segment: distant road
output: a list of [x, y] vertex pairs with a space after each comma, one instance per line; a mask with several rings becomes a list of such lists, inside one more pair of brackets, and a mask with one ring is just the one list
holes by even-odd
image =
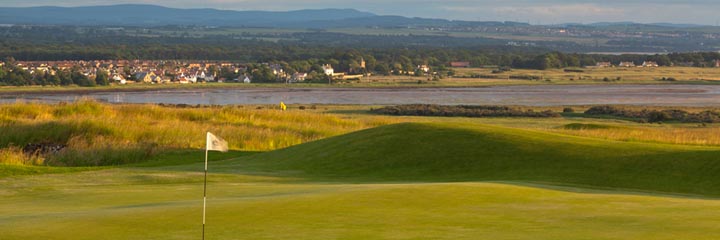
[[688, 106], [720, 106], [720, 85], [537, 85], [533, 86], [505, 86], [454, 88], [279, 88], [216, 88], [194, 89], [169, 89], [144, 91], [116, 91], [69, 93], [65, 92], [51, 93], [30, 93], [0, 94], [0, 102], [5, 103], [20, 101], [67, 102], [83, 98], [93, 98], [103, 102], [118, 103], [213, 104], [221, 105], [236, 104], [276, 104], [282, 101], [289, 104], [351, 104], [380, 105], [421, 103], [434, 104], [503, 105], [518, 105], [539, 106], [616, 104], [639, 105]]

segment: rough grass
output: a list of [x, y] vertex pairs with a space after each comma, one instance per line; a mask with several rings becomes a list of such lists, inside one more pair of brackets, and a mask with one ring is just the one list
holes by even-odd
[[[536, 70], [518, 69], [498, 74], [492, 74], [493, 69], [481, 68], [456, 68], [456, 76], [469, 76], [476, 74], [487, 76], [495, 76], [495, 78], [483, 80], [503, 79], [507, 80], [512, 75], [521, 75], [537, 77], [554, 82], [582, 84], [593, 83], [692, 83], [700, 82], [711, 83], [719, 80], [720, 69], [716, 68], [674, 67], [644, 68], [616, 68], [587, 68], [581, 69], [585, 72], [566, 72], [562, 69]], [[662, 78], [673, 78], [678, 81], [662, 81]], [[609, 81], [604, 81], [606, 77]]]
[[[60, 166], [80, 166], [113, 165], [132, 163], [146, 160], [161, 151], [168, 149], [200, 149], [204, 147], [206, 130], [225, 138], [230, 144], [229, 149], [251, 151], [263, 151], [272, 150], [387, 123], [387, 118], [376, 117], [357, 119], [344, 119], [334, 115], [296, 110], [290, 111], [236, 107], [180, 108], [152, 105], [108, 105], [86, 100], [74, 103], [55, 105], [32, 103], [24, 103], [0, 105], [0, 150], [11, 146], [22, 147], [29, 143], [46, 143], [65, 144], [69, 147], [57, 156], [51, 156], [46, 159], [45, 164]], [[1, 158], [0, 162], [6, 162], [10, 158]]]
[[645, 142], [707, 146], [716, 146], [720, 145], [720, 127], [713, 125], [708, 126], [696, 125], [669, 125], [665, 126], [657, 125], [636, 125], [630, 126], [619, 124], [595, 124], [571, 123], [555, 129], [548, 129], [548, 131], [571, 135], [621, 141], [634, 142]]

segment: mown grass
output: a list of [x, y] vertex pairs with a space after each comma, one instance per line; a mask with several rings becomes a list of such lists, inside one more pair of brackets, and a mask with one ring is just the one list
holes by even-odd
[[645, 191], [720, 196], [720, 187], [716, 184], [720, 179], [715, 173], [720, 170], [720, 164], [717, 160], [720, 148], [696, 147], [677, 145], [611, 141], [477, 124], [419, 123], [406, 123], [381, 127], [295, 146], [280, 150], [250, 156], [237, 161], [218, 163], [218, 170], [253, 169], [262, 172], [287, 172], [293, 176], [324, 181], [357, 181], [361, 182], [394, 181], [406, 182], [469, 181], [494, 181], [498, 180], [544, 182], [600, 187], [632, 189]]
[[[492, 183], [398, 184], [332, 184], [300, 183], [240, 175], [214, 175], [209, 187], [206, 239], [541, 239], [715, 239], [720, 237], [720, 203], [715, 200], [649, 196], [588, 191], [580, 192], [543, 189], [543, 185], [531, 187]], [[48, 178], [14, 179], [29, 184], [17, 184], [0, 191], [0, 235], [7, 239], [198, 239], [201, 233], [202, 193], [202, 175], [171, 172], [108, 170]]]
[[[211, 154], [206, 235], [208, 239], [633, 239], [717, 239], [720, 235], [720, 202], [710, 197], [717, 196], [719, 189], [715, 185], [717, 166], [714, 159], [720, 149], [654, 144], [627, 143], [468, 123], [408, 123], [371, 129], [265, 153], [232, 152]], [[202, 151], [159, 154], [157, 161], [127, 167], [67, 174], [49, 174], [0, 178], [0, 214], [0, 235], [5, 239], [197, 239], [201, 233], [203, 178]]]
[[[258, 109], [239, 106], [194, 108], [163, 107], [155, 105], [111, 105], [98, 103], [90, 100], [83, 100], [75, 103], [54, 105], [34, 103], [0, 104], [0, 148], [9, 155], [18, 156], [21, 148], [29, 143], [45, 143], [64, 144], [68, 147], [60, 154], [45, 157], [43, 164], [58, 166], [80, 166], [117, 165], [144, 161], [162, 151], [176, 149], [204, 149], [205, 131], [210, 131], [226, 139], [233, 150], [254, 151], [267, 151], [388, 123], [388, 118], [376, 117], [357, 119], [346, 119], [333, 115], [299, 110], [291, 111], [281, 111], [274, 109]], [[31, 162], [30, 160], [17, 161], [10, 158], [2, 158], [0, 162], [6, 163]]]

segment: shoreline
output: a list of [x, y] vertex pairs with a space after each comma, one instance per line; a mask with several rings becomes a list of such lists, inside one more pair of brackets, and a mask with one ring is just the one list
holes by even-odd
[[55, 86], [21, 86], [17, 87], [13, 86], [0, 87], [0, 96], [25, 95], [31, 95], [42, 94], [46, 95], [69, 94], [85, 94], [115, 92], [145, 92], [171, 90], [194, 90], [217, 89], [333, 89], [337, 90], [342, 89], [380, 89], [384, 90], [401, 89], [421, 89], [454, 88], [460, 89], [465, 88], [483, 88], [517, 86], [556, 86], [560, 85], [569, 86], [594, 86], [601, 85], [612, 86], [645, 85], [718, 85], [718, 82], [702, 81], [660, 82], [646, 82], [626, 82], [616, 83], [594, 82], [551, 82], [551, 83], [539, 82], [484, 83], [480, 82], [476, 84], [412, 84], [408, 83], [392, 84], [334, 84], [332, 85], [313, 83], [278, 84], [274, 83], [248, 84], [238, 83], [222, 83], [179, 85], [169, 84], [165, 85], [145, 85], [127, 86], [116, 85], [103, 87]]

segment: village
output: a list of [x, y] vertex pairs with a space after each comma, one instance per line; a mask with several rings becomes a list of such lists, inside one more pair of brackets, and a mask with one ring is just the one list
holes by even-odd
[[[269, 82], [294, 83], [307, 81], [309, 74], [304, 72], [298, 72], [294, 70], [288, 71], [281, 63], [269, 63], [249, 64], [219, 61], [172, 61], [150, 60], [101, 60], [81, 61], [11, 61], [13, 66], [27, 72], [31, 75], [41, 75], [46, 74], [55, 75], [62, 71], [78, 71], [90, 79], [95, 79], [101, 72], [108, 76], [110, 81], [115, 84], [133, 84], [137, 83], [152, 84], [166, 84], [170, 83], [183, 84], [206, 82], [234, 82], [238, 83]], [[358, 80], [371, 75], [365, 68], [365, 61], [361, 58], [360, 65], [361, 70], [353, 70], [353, 73], [337, 72], [331, 64], [322, 64], [317, 73], [313, 72], [315, 78], [325, 81]], [[424, 65], [418, 67], [428, 72], [430, 68]], [[267, 71], [270, 75], [255, 74], [253, 73]], [[0, 62], [0, 67], [10, 63]], [[254, 79], [262, 77], [265, 79]]]
[[[73, 80], [66, 82], [48, 81], [44, 83], [36, 80], [34, 84], [63, 85], [75, 84], [82, 86], [102, 85], [151, 84], [186, 84], [215, 82], [220, 83], [347, 83], [370, 82], [389, 77], [370, 78], [375, 74], [382, 75], [400, 75], [418, 77], [411, 81], [427, 81], [456, 76], [465, 77], [478, 74], [472, 72], [456, 75], [455, 71], [468, 72], [460, 69], [479, 69], [473, 63], [466, 61], [450, 61], [444, 66], [432, 67], [426, 64], [397, 67], [385, 72], [377, 71], [377, 68], [368, 67], [364, 58], [361, 57], [349, 64], [338, 61], [331, 63], [316, 62], [303, 68], [284, 62], [244, 63], [225, 61], [190, 61], [168, 60], [122, 60], [60, 61], [17, 61], [11, 60], [0, 61], [0, 67], [10, 67], [25, 73], [28, 79], [38, 79], [72, 75]], [[599, 61], [581, 68], [591, 69], [610, 68], [647, 68], [670, 67], [692, 67], [694, 63], [660, 63], [647, 60], [642, 62], [626, 61]], [[720, 59], [708, 63], [707, 67], [720, 68]], [[479, 66], [480, 69], [504, 69], [497, 66]], [[78, 77], [91, 81], [89, 85], [77, 80]], [[493, 73], [505, 71], [493, 70]], [[491, 78], [503, 78], [497, 76]]]

